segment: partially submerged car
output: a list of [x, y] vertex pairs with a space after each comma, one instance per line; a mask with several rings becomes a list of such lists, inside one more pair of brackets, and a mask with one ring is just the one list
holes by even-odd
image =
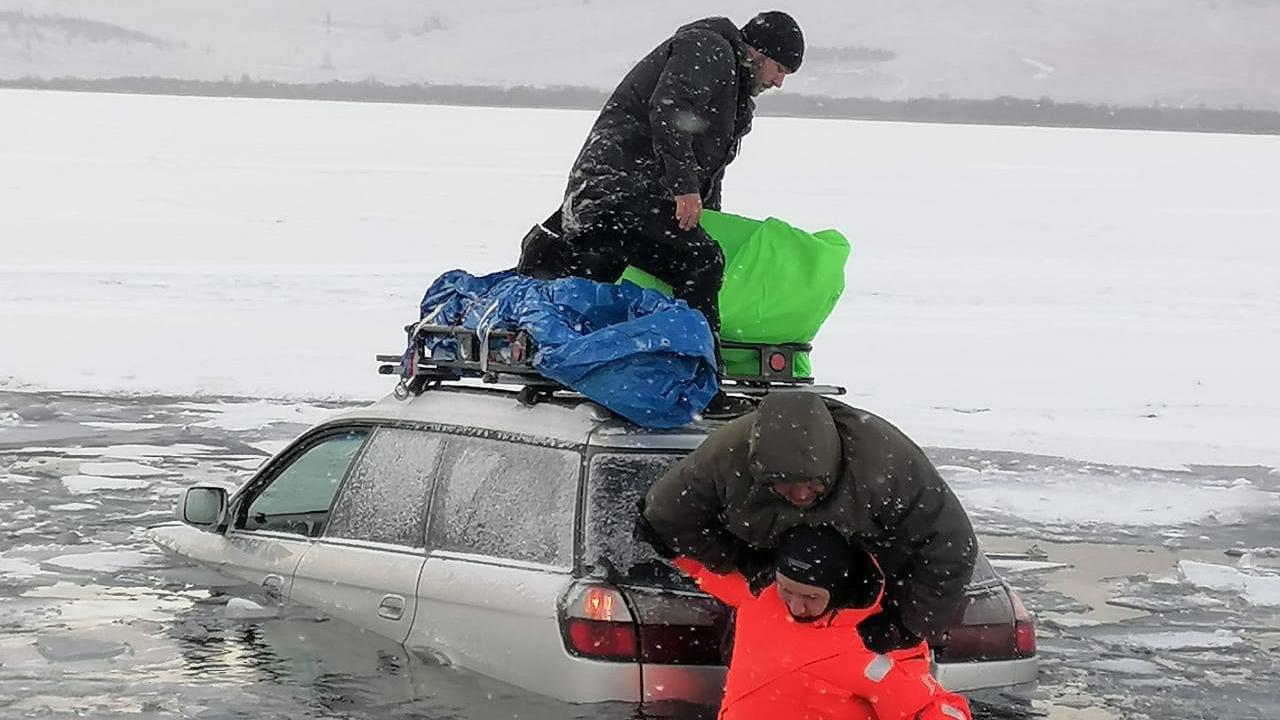
[[[727, 611], [633, 537], [637, 500], [669, 465], [698, 446], [718, 423], [699, 421], [678, 430], [646, 430], [624, 421], [587, 399], [568, 393], [514, 391], [490, 385], [432, 381], [394, 394], [366, 407], [342, 412], [302, 434], [233, 494], [213, 485], [190, 488], [177, 506], [178, 521], [155, 528], [152, 536], [164, 547], [251, 583], [282, 600], [300, 603], [405, 645], [409, 650], [556, 699], [574, 703], [620, 702], [650, 710], [667, 706], [715, 708], [723, 687]], [[981, 554], [966, 593], [966, 608], [945, 645], [934, 648], [936, 675], [946, 687], [961, 691], [1022, 685], [1034, 681], [1037, 671], [1034, 623], [1014, 592]]]

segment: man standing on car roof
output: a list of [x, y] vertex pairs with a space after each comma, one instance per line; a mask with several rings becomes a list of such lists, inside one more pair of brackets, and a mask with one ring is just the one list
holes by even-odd
[[858, 625], [866, 646], [881, 654], [926, 640], [937, 645], [956, 618], [976, 560], [977, 542], [965, 510], [920, 448], [886, 419], [806, 391], [768, 394], [758, 409], [715, 430], [694, 452], [671, 467], [647, 492], [640, 530], [655, 542], [693, 559], [715, 573], [727, 573], [752, 564], [756, 548], [775, 548], [783, 533], [800, 524], [833, 526], [848, 538], [863, 544], [875, 557], [887, 580], [882, 612]]
[[[578, 276], [603, 282], [615, 282], [629, 265], [637, 267], [672, 285], [674, 295], [702, 313], [718, 339], [720, 320], [717, 302], [724, 275], [724, 256], [719, 246], [698, 224], [703, 208], [720, 209], [722, 175], [751, 127], [756, 95], [770, 88], [781, 87], [786, 76], [800, 69], [805, 44], [800, 28], [791, 15], [776, 11], [760, 13], [739, 30], [728, 18], [711, 17], [684, 26], [645, 57], [625, 77], [604, 106], [573, 165], [561, 210], [525, 237], [518, 271], [536, 277]], [[712, 405], [731, 402], [721, 393]]]

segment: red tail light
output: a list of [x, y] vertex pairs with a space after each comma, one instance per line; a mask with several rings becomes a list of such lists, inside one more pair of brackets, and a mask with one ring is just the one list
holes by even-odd
[[637, 656], [637, 641], [635, 629], [628, 623], [608, 623], [579, 619], [570, 619], [566, 621], [568, 641], [567, 648], [570, 653], [580, 657], [604, 660], [635, 661]]
[[774, 373], [781, 372], [787, 367], [787, 361], [784, 354], [776, 352], [771, 354], [768, 360], [769, 366]]
[[569, 592], [561, 611], [562, 633], [567, 651], [574, 656], [596, 660], [671, 665], [722, 665], [721, 645], [725, 614], [715, 601], [703, 597], [674, 595], [634, 590], [627, 599], [618, 589], [603, 585], [579, 585]]
[[1035, 655], [1037, 650], [1034, 624], [1034, 620], [1025, 607], [1017, 593], [1010, 589], [1009, 593], [1013, 608], [1016, 627], [1016, 650], [1019, 657], [1030, 657]]
[[937, 650], [936, 656], [939, 662], [962, 662], [1018, 659], [1033, 656], [1036, 650], [1033, 620], [1013, 590], [1001, 587], [984, 594], [970, 597], [961, 623], [950, 630], [945, 645]]
[[561, 615], [562, 632], [567, 651], [578, 657], [600, 660], [635, 662], [639, 655], [639, 645], [635, 624], [623, 598], [615, 588], [597, 585], [580, 585], [571, 590], [564, 603]]

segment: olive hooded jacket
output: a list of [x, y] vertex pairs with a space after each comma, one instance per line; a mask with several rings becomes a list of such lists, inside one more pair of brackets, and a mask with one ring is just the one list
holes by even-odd
[[[887, 578], [885, 605], [912, 634], [938, 644], [957, 617], [977, 555], [977, 542], [965, 510], [920, 448], [889, 422], [873, 414], [811, 393], [784, 393], [769, 395], [758, 409], [713, 432], [699, 448], [673, 466], [649, 488], [643, 514], [655, 533], [677, 553], [689, 556], [717, 574], [737, 570], [749, 547], [773, 548], [782, 534], [796, 524], [829, 524], [873, 554]], [[773, 489], [779, 480], [817, 479], [825, 488], [818, 502], [806, 509], [796, 508]]]

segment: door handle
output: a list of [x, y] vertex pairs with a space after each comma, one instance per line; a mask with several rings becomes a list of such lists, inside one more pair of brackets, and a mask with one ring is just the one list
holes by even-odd
[[262, 580], [261, 585], [269, 596], [280, 597], [283, 593], [284, 577], [277, 574], [268, 574]]
[[403, 617], [405, 606], [405, 600], [402, 596], [396, 595], [386, 595], [381, 600], [378, 609], [378, 615], [382, 618], [394, 621], [398, 621]]

